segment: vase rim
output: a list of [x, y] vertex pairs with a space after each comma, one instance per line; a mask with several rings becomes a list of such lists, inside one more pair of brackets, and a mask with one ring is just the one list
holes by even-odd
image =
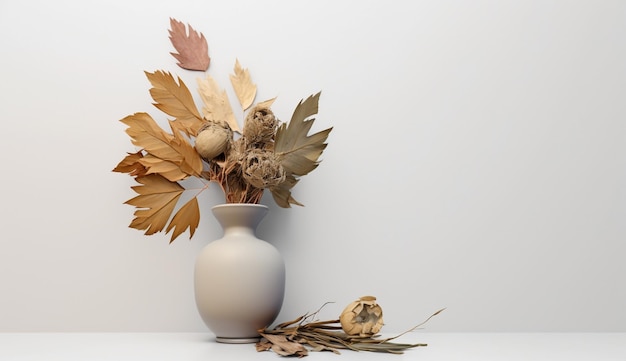
[[268, 206], [262, 204], [250, 203], [225, 203], [217, 205], [216, 205], [212, 207], [212, 209], [225, 208], [234, 207], [238, 207], [261, 208], [268, 209]]

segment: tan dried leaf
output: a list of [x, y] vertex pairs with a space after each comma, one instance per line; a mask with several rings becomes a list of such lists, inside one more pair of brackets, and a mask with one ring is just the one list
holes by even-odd
[[[171, 181], [175, 181], [186, 178], [188, 176], [198, 176], [202, 171], [202, 160], [193, 147], [178, 131], [173, 136], [161, 129], [149, 114], [145, 113], [136, 113], [122, 119], [121, 122], [129, 126], [126, 131], [130, 137], [133, 144], [143, 149], [150, 155], [155, 158], [177, 165], [183, 174], [182, 178], [179, 172], [176, 176], [171, 176], [170, 169], [162, 175], [170, 174], [167, 178]], [[142, 157], [139, 161], [142, 165], [148, 168], [147, 173], [161, 173], [157, 170], [151, 170], [150, 167], [158, 167], [158, 160], [146, 157]]]
[[159, 71], [153, 73], [145, 72], [146, 76], [154, 88], [150, 88], [150, 93], [155, 102], [154, 105], [163, 112], [175, 118], [177, 124], [174, 128], [182, 130], [189, 136], [196, 136], [199, 130], [203, 125], [202, 117], [198, 111], [191, 94], [184, 82], [178, 77], [178, 84], [173, 76], [168, 72]]
[[170, 222], [165, 233], [169, 233], [172, 229], [174, 230], [171, 237], [170, 242], [172, 242], [188, 228], [190, 231], [190, 239], [192, 238], [199, 224], [200, 214], [197, 198], [193, 197], [182, 207], [178, 210]]
[[271, 107], [276, 99], [276, 97], [269, 99], [262, 102], [257, 103], [257, 107], [264, 108], [271, 108]]
[[177, 202], [185, 189], [176, 182], [172, 182], [158, 174], [150, 174], [150, 175], [134, 178], [142, 185], [130, 187], [139, 195], [125, 202], [139, 209], [134, 212], [135, 217], [132, 221], [129, 227], [144, 231], [147, 236], [163, 230], [166, 225]]
[[208, 54], [208, 45], [206, 39], [202, 33], [198, 33], [188, 24], [189, 33], [183, 23], [170, 17], [170, 22], [171, 30], [169, 30], [170, 38], [172, 44], [179, 53], [169, 53], [178, 60], [177, 65], [187, 70], [206, 71], [210, 63], [210, 58]]
[[232, 131], [241, 133], [241, 130], [236, 120], [226, 92], [220, 88], [216, 81], [209, 75], [205, 79], [201, 78], [197, 79], [198, 85], [198, 91], [204, 103], [203, 111], [204, 119], [218, 123], [226, 122], [230, 127]]
[[234, 68], [234, 74], [231, 74], [230, 77], [231, 83], [241, 105], [243, 110], [248, 109], [252, 104], [255, 98], [257, 89], [256, 85], [252, 81], [248, 69], [243, 69], [237, 58]]
[[277, 186], [270, 188], [270, 191], [276, 204], [283, 208], [290, 208], [292, 204], [300, 206], [304, 206], [294, 199], [292, 195], [290, 190], [297, 184], [298, 180], [292, 175], [287, 175], [284, 182], [283, 182]]
[[113, 172], [127, 173], [132, 177], [144, 175], [146, 174], [146, 168], [142, 165], [140, 161], [143, 157], [143, 153], [141, 150], [135, 153], [128, 153], [126, 157], [113, 169]]
[[200, 175], [203, 169], [203, 165], [201, 157], [196, 151], [193, 145], [179, 132], [175, 130], [173, 124], [178, 123], [174, 121], [169, 121], [170, 126], [174, 132], [174, 140], [171, 145], [180, 155], [180, 161], [174, 160], [184, 173], [195, 176]]
[[179, 166], [172, 162], [158, 158], [150, 154], [148, 154], [139, 161], [139, 163], [146, 168], [146, 174], [159, 174], [169, 180], [173, 182], [177, 181], [182, 180], [188, 177], [188, 174], [182, 172]]

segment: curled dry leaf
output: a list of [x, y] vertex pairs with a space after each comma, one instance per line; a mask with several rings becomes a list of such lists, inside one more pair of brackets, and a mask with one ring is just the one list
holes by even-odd
[[364, 296], [351, 303], [345, 308], [340, 317], [340, 322], [343, 330], [349, 335], [370, 336], [379, 333], [383, 325], [383, 314], [382, 309], [376, 302], [376, 298], [372, 296]]
[[118, 164], [113, 170], [113, 172], [127, 173], [133, 177], [144, 175], [146, 174], [146, 168], [138, 161], [143, 157], [143, 153], [140, 149], [140, 151], [133, 153], [128, 153], [126, 157], [121, 161]]

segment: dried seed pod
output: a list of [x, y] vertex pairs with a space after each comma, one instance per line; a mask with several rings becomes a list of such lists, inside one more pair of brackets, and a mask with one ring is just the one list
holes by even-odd
[[343, 331], [349, 335], [358, 335], [362, 337], [371, 336], [380, 332], [383, 325], [382, 309], [376, 302], [376, 298], [372, 296], [363, 296], [358, 300], [351, 303], [345, 308], [340, 317], [340, 321]]
[[254, 149], [247, 154], [242, 163], [242, 170], [243, 177], [248, 183], [257, 188], [263, 189], [275, 186], [281, 183], [285, 180], [286, 176], [284, 168], [275, 156], [273, 152], [267, 151], [260, 149]]
[[257, 105], [249, 111], [246, 117], [242, 134], [248, 144], [260, 144], [267, 143], [272, 141], [278, 124], [278, 120], [267, 106]]
[[214, 123], [210, 123], [201, 129], [195, 140], [195, 148], [202, 158], [209, 160], [213, 159], [223, 153], [227, 152], [231, 140], [233, 136], [232, 131], [228, 128]]

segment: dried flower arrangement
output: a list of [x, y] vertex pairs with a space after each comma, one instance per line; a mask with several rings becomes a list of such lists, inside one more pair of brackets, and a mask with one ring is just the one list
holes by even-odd
[[[198, 92], [203, 102], [202, 112], [198, 111], [190, 91], [180, 78], [176, 79], [168, 72], [159, 70], [152, 73], [144, 72], [152, 86], [150, 93], [157, 108], [174, 119], [168, 121], [171, 134], [162, 129], [148, 113], [138, 112], [122, 119], [132, 143], [141, 150], [126, 155], [112, 171], [130, 174], [139, 185], [131, 187], [138, 195], [124, 203], [137, 207], [130, 226], [149, 235], [165, 230], [167, 234], [172, 231], [171, 242], [188, 229], [192, 238], [199, 223], [198, 193], [174, 212], [185, 189], [179, 182], [193, 176], [203, 181], [205, 190], [212, 181], [221, 186], [227, 203], [259, 203], [265, 189], [269, 190], [278, 206], [286, 208], [301, 204], [292, 197], [291, 190], [300, 179], [317, 167], [331, 128], [309, 135], [318, 107], [320, 93], [309, 96], [297, 105], [289, 123], [281, 123], [271, 110], [274, 99], [253, 104], [256, 96], [256, 88], [247, 69], [243, 69], [237, 60], [230, 78], [233, 89], [246, 116], [243, 131], [239, 127], [227, 95], [210, 75], [198, 80]], [[178, 53], [171, 53], [178, 61], [177, 66], [190, 71], [207, 71], [210, 63], [207, 41], [203, 34], [175, 19], [170, 19], [170, 40]]]
[[322, 321], [314, 320], [320, 310], [313, 313], [303, 315], [291, 321], [282, 323], [271, 329], [258, 330], [262, 338], [256, 345], [257, 352], [273, 350], [277, 355], [302, 357], [308, 355], [308, 351], [329, 351], [339, 354], [341, 350], [381, 352], [396, 354], [401, 354], [406, 350], [411, 348], [428, 346], [424, 343], [398, 343], [392, 341], [419, 328], [444, 310], [438, 310], [424, 321], [410, 329], [393, 337], [379, 338], [379, 333], [383, 325], [382, 308], [376, 302], [376, 298], [372, 296], [363, 296], [348, 305], [337, 319]]

